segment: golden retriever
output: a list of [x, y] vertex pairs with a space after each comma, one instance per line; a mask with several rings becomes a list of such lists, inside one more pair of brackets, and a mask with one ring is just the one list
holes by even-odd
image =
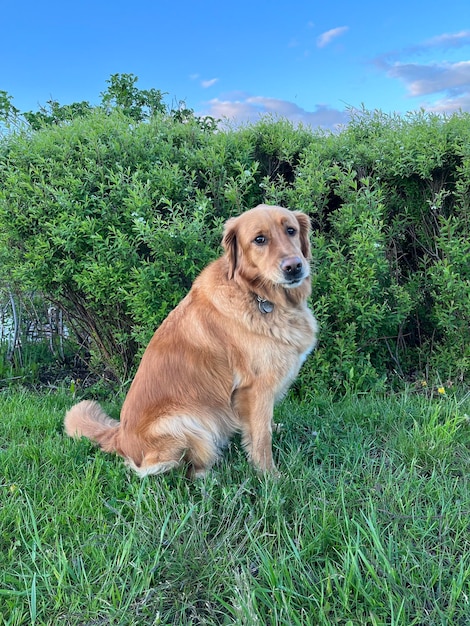
[[187, 295], [158, 328], [145, 351], [122, 408], [120, 421], [109, 418], [95, 401], [82, 401], [69, 410], [65, 418], [66, 434], [77, 437], [85, 436], [98, 443], [104, 451], [117, 453], [141, 476], [161, 473], [186, 462], [192, 476], [202, 475], [217, 459], [224, 445], [235, 432], [241, 433], [242, 443], [251, 462], [260, 471], [275, 471], [272, 456], [272, 420], [274, 403], [284, 395], [316, 341], [317, 324], [306, 303], [310, 292], [310, 224], [308, 215], [276, 206], [260, 205], [226, 222], [223, 238], [224, 254], [208, 266], [198, 277]]

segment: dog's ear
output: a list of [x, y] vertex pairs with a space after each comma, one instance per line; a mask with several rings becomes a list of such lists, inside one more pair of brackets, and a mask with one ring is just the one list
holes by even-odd
[[226, 222], [222, 242], [229, 264], [229, 279], [233, 279], [238, 261], [238, 251], [236, 218], [231, 218]]
[[307, 260], [311, 260], [311, 250], [310, 241], [309, 237], [311, 228], [310, 218], [306, 214], [299, 211], [293, 211], [299, 225], [299, 233], [302, 253]]

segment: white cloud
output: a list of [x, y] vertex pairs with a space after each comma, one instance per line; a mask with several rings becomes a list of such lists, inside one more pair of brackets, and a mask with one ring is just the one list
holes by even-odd
[[432, 38], [426, 41], [422, 45], [423, 48], [427, 48], [438, 47], [446, 49], [468, 45], [470, 44], [470, 31], [469, 30], [465, 31], [461, 31], [457, 33], [445, 33]]
[[389, 69], [388, 75], [394, 78], [399, 78], [407, 85], [408, 91], [411, 96], [418, 96], [446, 91], [454, 91], [456, 94], [465, 91], [470, 91], [470, 61], [464, 61], [455, 63], [411, 64], [397, 64]]
[[308, 125], [314, 128], [319, 127], [335, 129], [348, 123], [349, 117], [346, 112], [335, 109], [323, 104], [316, 105], [315, 111], [308, 111], [289, 101], [261, 96], [239, 95], [238, 99], [227, 98], [223, 100], [216, 98], [209, 101], [206, 110], [198, 115], [209, 115], [217, 118], [230, 120], [237, 124], [258, 121], [263, 115], [271, 115], [289, 120], [294, 123]]
[[437, 113], [441, 113], [450, 114], [461, 111], [470, 111], [470, 92], [469, 92], [457, 97], [447, 98], [443, 98], [431, 103], [424, 103], [423, 106], [426, 110]]
[[327, 31], [321, 34], [317, 39], [317, 47], [322, 48], [328, 45], [334, 39], [342, 35], [349, 30], [349, 26], [341, 26], [343, 27], [338, 27]]
[[[398, 79], [404, 83], [410, 97], [430, 96], [434, 94], [440, 98], [422, 105], [425, 109], [438, 112], [449, 113], [459, 110], [470, 111], [470, 61], [466, 59], [458, 60], [453, 62], [442, 60], [442, 52], [445, 50], [462, 48], [470, 45], [470, 30], [466, 30], [455, 33], [443, 33], [414, 46], [386, 54], [376, 59], [376, 65], [390, 77]], [[418, 54], [426, 54], [429, 60], [424, 63], [405, 61]]]
[[434, 51], [470, 46], [470, 30], [453, 33], [445, 33], [438, 35], [423, 42], [398, 50], [389, 51], [378, 57], [374, 61], [377, 66], [381, 69], [388, 69], [392, 64], [400, 62], [400, 60], [409, 58], [412, 56], [425, 54], [432, 55]]
[[212, 86], [217, 83], [219, 79], [217, 78], [207, 79], [203, 79], [199, 73], [194, 73], [189, 75], [190, 80], [195, 81], [199, 81], [200, 85], [204, 88], [208, 88]]
[[213, 78], [208, 80], [203, 80], [201, 81], [201, 85], [203, 88], [207, 88], [211, 87], [218, 82], [219, 79], [217, 78]]

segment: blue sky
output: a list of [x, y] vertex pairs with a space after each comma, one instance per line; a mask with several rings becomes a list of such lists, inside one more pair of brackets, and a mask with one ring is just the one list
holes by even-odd
[[437, 112], [470, 111], [470, 0], [430, 1], [397, 0], [393, 3], [340, 1], [330, 2], [272, 0], [268, 2], [240, 0], [236, 3], [208, 0], [140, 0], [126, 1], [84, 0], [77, 2], [24, 0], [20, 2], [5, 0], [1, 3], [0, 88], [13, 96], [13, 104], [22, 111], [35, 110], [52, 98], [63, 104], [85, 100], [97, 105], [112, 73], [131, 73], [137, 76], [140, 89], [155, 88], [167, 93], [166, 102], [172, 106], [182, 100], [197, 113], [251, 122], [264, 113], [278, 114], [295, 121], [331, 128], [348, 121], [347, 107], [373, 109], [401, 113], [421, 108]]

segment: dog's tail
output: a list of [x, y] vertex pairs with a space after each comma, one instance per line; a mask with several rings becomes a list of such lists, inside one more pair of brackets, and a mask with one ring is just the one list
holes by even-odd
[[77, 438], [84, 436], [97, 443], [105, 452], [111, 452], [120, 453], [118, 442], [119, 430], [120, 422], [109, 417], [96, 401], [85, 401], [80, 402], [72, 407], [66, 414], [64, 421], [65, 432], [71, 437]]

